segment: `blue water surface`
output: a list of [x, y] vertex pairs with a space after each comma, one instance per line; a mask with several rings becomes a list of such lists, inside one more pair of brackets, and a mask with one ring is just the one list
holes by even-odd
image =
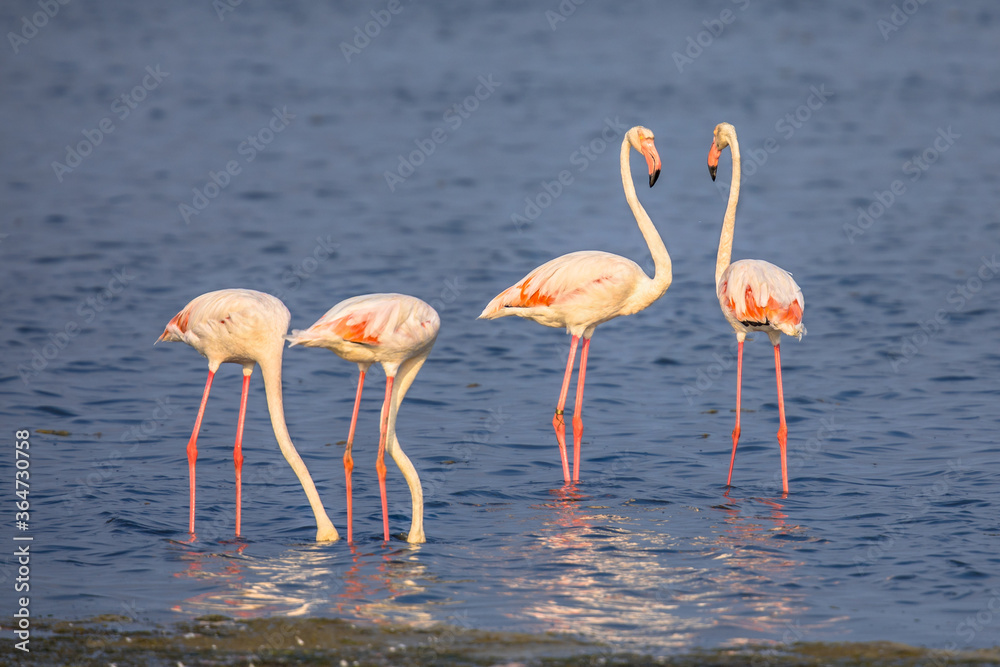
[[[15, 528], [13, 443], [0, 455], [5, 539], [31, 535], [31, 613], [69, 619], [116, 613], [148, 626], [205, 615], [334, 617], [364, 622], [566, 633], [656, 652], [752, 642], [891, 640], [937, 648], [991, 647], [1000, 635], [1000, 488], [998, 315], [1000, 15], [994, 3], [809, 3], [805, 2], [567, 3], [69, 3], [33, 31], [40, 5], [20, 0], [0, 9], [8, 50], [0, 57], [4, 304], [0, 414], [8, 432], [30, 429], [30, 528]], [[238, 366], [225, 365], [216, 380], [200, 437], [198, 539], [189, 542], [185, 448], [205, 378], [206, 362], [185, 345], [152, 345], [169, 319], [195, 295], [232, 286], [279, 295], [301, 329], [346, 296], [399, 291], [422, 297], [441, 313], [441, 336], [399, 414], [398, 435], [424, 481], [428, 543], [410, 547], [403, 538], [411, 513], [405, 482], [390, 463], [391, 543], [383, 544], [374, 461], [383, 374], [370, 372], [355, 448], [355, 543], [315, 544], [313, 518], [297, 480], [277, 451], [258, 375], [252, 381], [244, 447], [243, 540], [233, 540], [233, 444], [240, 382]], [[569, 251], [594, 248], [628, 256], [652, 273], [652, 261], [624, 200], [617, 157], [623, 129], [636, 123], [653, 129], [663, 166], [659, 183], [638, 193], [672, 253], [674, 281], [666, 295], [646, 311], [601, 325], [590, 346], [581, 483], [564, 487], [551, 421], [569, 343], [564, 333], [515, 319], [476, 321], [488, 300], [542, 262]], [[725, 487], [735, 406], [735, 340], [714, 296], [714, 262], [731, 173], [727, 151], [714, 185], [705, 168], [714, 125], [723, 120], [740, 131], [744, 176], [733, 258], [764, 258], [792, 272], [805, 295], [808, 336], [782, 344], [791, 494], [780, 496], [773, 353], [762, 335], [745, 349], [741, 445], [731, 490]], [[290, 432], [338, 529], [345, 531], [343, 453], [357, 369], [325, 351], [295, 348], [284, 355], [285, 408]], [[0, 556], [3, 614], [13, 613], [16, 559]]]

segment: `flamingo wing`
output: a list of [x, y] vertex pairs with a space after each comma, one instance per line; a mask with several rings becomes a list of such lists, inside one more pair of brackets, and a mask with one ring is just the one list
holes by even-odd
[[295, 330], [288, 338], [292, 345], [319, 346], [329, 346], [344, 342], [367, 346], [390, 347], [419, 345], [435, 338], [440, 325], [439, 316], [433, 308], [421, 300], [407, 295], [393, 294], [372, 294], [350, 298], [337, 304], [307, 330]]
[[287, 330], [291, 315], [285, 305], [276, 297], [255, 290], [241, 289], [225, 289], [207, 293], [195, 298], [170, 320], [157, 341], [184, 342], [200, 350], [200, 344], [209, 339], [249, 340], [258, 336], [260, 331], [272, 330], [282, 336]]
[[591, 309], [618, 308], [631, 292], [637, 273], [642, 274], [641, 269], [629, 259], [610, 253], [598, 251], [582, 251], [561, 256], [539, 266], [515, 284], [494, 298], [486, 307], [479, 317], [483, 319], [492, 319], [513, 314], [523, 315], [529, 312], [573, 306]]
[[720, 304], [728, 316], [746, 326], [753, 327], [769, 326], [786, 334], [800, 338], [806, 332], [802, 321], [804, 306], [804, 297], [801, 290], [788, 272], [773, 264], [760, 260], [741, 260], [731, 264], [721, 278], [718, 289]]
[[284, 332], [287, 328], [290, 317], [286, 307], [276, 297], [253, 290], [243, 289], [226, 289], [210, 292], [196, 297], [169, 321], [157, 342], [163, 341], [192, 343], [197, 339], [212, 334], [249, 335], [258, 327], [265, 325], [272, 326]]

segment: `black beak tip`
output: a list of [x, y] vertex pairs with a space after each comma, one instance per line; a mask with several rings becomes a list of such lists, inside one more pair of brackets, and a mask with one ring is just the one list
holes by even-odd
[[717, 166], [710, 166], [708, 167], [710, 175], [713, 181], [716, 181]]
[[659, 168], [650, 174], [649, 181], [649, 186], [652, 187], [658, 179], [660, 172]]

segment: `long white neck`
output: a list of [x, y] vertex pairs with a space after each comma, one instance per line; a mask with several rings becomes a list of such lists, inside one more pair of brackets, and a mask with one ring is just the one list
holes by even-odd
[[631, 174], [630, 159], [631, 145], [627, 134], [621, 146], [620, 164], [623, 186], [628, 204], [635, 218], [652, 256], [655, 269], [654, 277], [643, 285], [633, 299], [631, 312], [636, 312], [645, 308], [665, 293], [672, 281], [672, 263], [667, 250], [653, 223], [638, 199]]
[[[420, 355], [406, 360], [399, 366], [393, 386], [389, 408], [386, 450], [397, 464], [407, 483], [411, 494], [412, 513], [410, 530], [407, 539], [411, 543], [422, 543], [426, 541], [423, 525], [423, 493], [418, 473], [410, 460], [403, 451], [395, 432], [395, 425], [399, 406], [420, 369], [424, 363], [430, 351], [429, 349]], [[391, 369], [386, 368], [387, 376]]]
[[339, 539], [339, 535], [324, 509], [312, 479], [305, 464], [298, 454], [289, 435], [284, 417], [282, 391], [281, 364], [282, 352], [280, 346], [271, 358], [259, 360], [265, 387], [267, 402], [272, 425], [279, 446], [286, 460], [292, 468], [303, 487], [315, 516], [317, 525], [317, 541], [331, 541]]
[[732, 159], [732, 173], [730, 191], [724, 221], [717, 258], [717, 263], [715, 277], [717, 288], [723, 273], [730, 264], [735, 224], [736, 210], [739, 197], [741, 174], [741, 161], [738, 141], [735, 131], [727, 133]]

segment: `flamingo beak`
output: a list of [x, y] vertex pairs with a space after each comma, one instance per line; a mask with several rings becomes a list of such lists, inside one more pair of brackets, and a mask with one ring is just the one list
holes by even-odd
[[708, 167], [710, 175], [713, 181], [715, 181], [719, 159], [721, 152], [714, 140], [713, 140], [708, 157]]
[[659, 176], [661, 167], [661, 162], [652, 139], [648, 138], [641, 142], [641, 151], [646, 159], [649, 172], [649, 186], [653, 187]]

